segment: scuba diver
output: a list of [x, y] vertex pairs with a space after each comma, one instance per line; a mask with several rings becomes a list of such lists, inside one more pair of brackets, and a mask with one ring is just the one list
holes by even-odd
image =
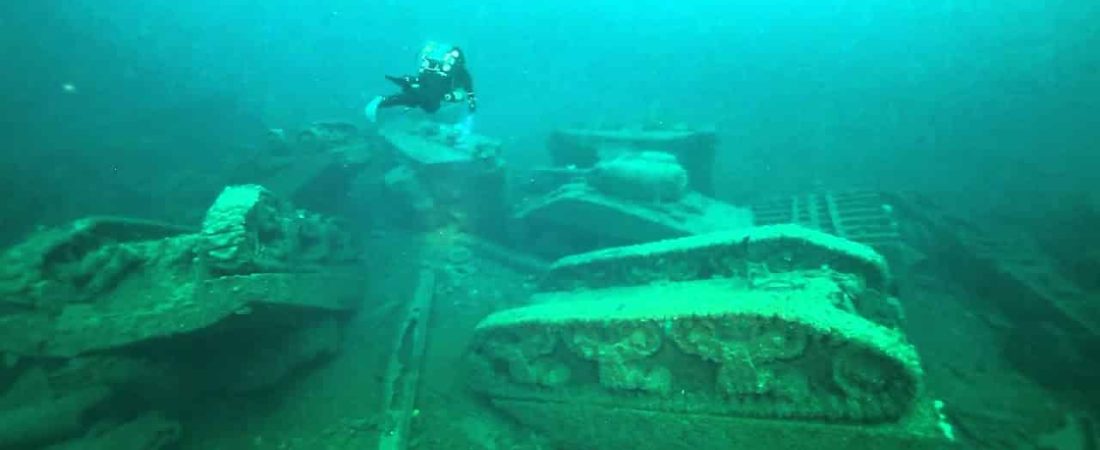
[[472, 79], [466, 65], [464, 53], [457, 47], [435, 43], [429, 43], [421, 51], [419, 57], [420, 64], [418, 74], [414, 76], [395, 77], [387, 75], [386, 78], [400, 87], [402, 91], [393, 95], [376, 97], [365, 107], [365, 114], [371, 122], [376, 122], [378, 109], [396, 106], [418, 107], [428, 113], [434, 113], [440, 108], [443, 102], [454, 103], [465, 102], [470, 113], [476, 112], [476, 99], [473, 89]]

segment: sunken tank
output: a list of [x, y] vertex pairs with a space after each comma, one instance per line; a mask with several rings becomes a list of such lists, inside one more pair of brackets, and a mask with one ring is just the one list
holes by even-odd
[[498, 407], [528, 426], [541, 430], [567, 448], [700, 449], [939, 448], [948, 445], [941, 418], [924, 390], [918, 354], [900, 331], [901, 311], [891, 293], [891, 279], [883, 258], [869, 247], [797, 226], [770, 226], [743, 231], [716, 233], [610, 249], [563, 258], [554, 264], [528, 306], [497, 312], [480, 322], [469, 356], [471, 385]]

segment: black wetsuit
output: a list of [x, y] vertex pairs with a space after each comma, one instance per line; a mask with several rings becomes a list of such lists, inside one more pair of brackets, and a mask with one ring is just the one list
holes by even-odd
[[[402, 88], [402, 92], [385, 97], [378, 107], [383, 108], [397, 106], [418, 107], [429, 113], [433, 113], [439, 109], [443, 101], [454, 102], [465, 101], [470, 111], [476, 110], [476, 100], [474, 95], [472, 79], [465, 65], [458, 65], [446, 73], [434, 70], [422, 69], [417, 76], [398, 77], [388, 76], [385, 77]], [[460, 89], [465, 95], [458, 99], [453, 93]]]

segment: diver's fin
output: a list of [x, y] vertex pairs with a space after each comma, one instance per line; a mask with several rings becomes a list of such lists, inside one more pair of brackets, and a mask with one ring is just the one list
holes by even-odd
[[366, 117], [368, 121], [372, 123], [376, 123], [377, 119], [377, 114], [379, 107], [384, 99], [384, 97], [380, 96], [376, 96], [369, 102], [365, 108], [364, 112]]

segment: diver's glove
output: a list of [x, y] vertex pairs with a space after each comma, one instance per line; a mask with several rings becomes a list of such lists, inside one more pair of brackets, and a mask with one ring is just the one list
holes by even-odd
[[400, 86], [402, 90], [408, 90], [416, 81], [414, 77], [408, 76], [398, 77], [394, 76], [386, 75], [386, 79]]

